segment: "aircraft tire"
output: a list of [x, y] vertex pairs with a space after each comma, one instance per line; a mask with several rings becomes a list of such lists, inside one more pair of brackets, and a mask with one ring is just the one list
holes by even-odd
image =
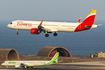
[[45, 37], [49, 37], [49, 34], [45, 34]]
[[52, 34], [55, 36], [57, 36], [57, 33]]

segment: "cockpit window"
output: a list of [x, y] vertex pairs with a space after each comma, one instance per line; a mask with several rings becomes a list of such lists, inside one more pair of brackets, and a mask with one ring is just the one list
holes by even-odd
[[12, 24], [12, 23], [13, 22], [9, 23]]

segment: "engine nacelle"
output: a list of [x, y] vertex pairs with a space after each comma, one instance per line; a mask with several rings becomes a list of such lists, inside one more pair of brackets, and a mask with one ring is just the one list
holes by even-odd
[[39, 34], [38, 31], [38, 29], [34, 28], [33, 27], [30, 31], [31, 34]]

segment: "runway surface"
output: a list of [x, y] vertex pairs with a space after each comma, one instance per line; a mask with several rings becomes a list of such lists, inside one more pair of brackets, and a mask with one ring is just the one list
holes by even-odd
[[[67, 63], [60, 63], [53, 65], [46, 66], [40, 67], [34, 67], [34, 69], [27, 69], [30, 70], [73, 70], [71, 69], [75, 70], [79, 70], [83, 69], [88, 70], [94, 70], [98, 69], [96, 70], [105, 69], [105, 61], [89, 61], [87, 62], [81, 62]], [[8, 69], [5, 67], [0, 67], [0, 70], [13, 70], [16, 68], [12, 67], [9, 67]], [[15, 69], [17, 70], [24, 70], [26, 69]]]

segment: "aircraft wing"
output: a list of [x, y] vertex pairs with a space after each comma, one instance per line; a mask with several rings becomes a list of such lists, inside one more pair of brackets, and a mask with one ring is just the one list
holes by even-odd
[[25, 67], [30, 66], [33, 64], [31, 63], [20, 63], [22, 64], [17, 64], [16, 63], [15, 68], [19, 68], [23, 67], [27, 68]]
[[15, 68], [19, 68], [25, 66], [29, 66], [29, 64], [27, 63], [18, 63], [20, 64], [16, 64], [15, 67]]
[[42, 27], [43, 20], [42, 20], [38, 27], [38, 29], [41, 29], [46, 32], [57, 32], [58, 30], [51, 28], [43, 26]]
[[46, 27], [43, 27], [43, 30], [46, 32], [57, 32], [59, 30], [55, 29]]
[[33, 65], [30, 63], [21, 63], [21, 65], [28, 66]]

